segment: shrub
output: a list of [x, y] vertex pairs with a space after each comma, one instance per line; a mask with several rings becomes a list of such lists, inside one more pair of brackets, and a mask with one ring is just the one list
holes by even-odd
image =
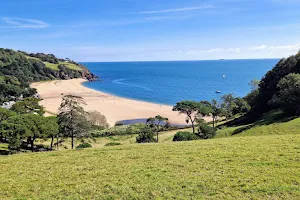
[[300, 107], [299, 103], [300, 99], [300, 92], [299, 88], [300, 84], [300, 74], [291, 73], [280, 80], [277, 86], [279, 90], [273, 97], [269, 102], [269, 104], [276, 108], [278, 107], [284, 110], [287, 114], [292, 115], [300, 115]]
[[91, 144], [87, 143], [83, 143], [79, 145], [75, 148], [78, 149], [90, 148], [93, 146]]
[[146, 126], [138, 136], [137, 135], [136, 142], [139, 143], [147, 143], [156, 142], [156, 140], [154, 138], [154, 134], [151, 128], [147, 127]]
[[104, 145], [107, 146], [114, 146], [123, 145], [121, 143], [117, 142], [111, 142]]
[[116, 126], [108, 128], [104, 130], [93, 130], [91, 133], [93, 137], [104, 137], [111, 136], [126, 135], [137, 134], [141, 133], [141, 132], [146, 126], [146, 125], [141, 123], [139, 124], [126, 125], [120, 126]]
[[197, 140], [200, 138], [197, 135], [190, 132], [177, 132], [174, 136], [173, 141], [186, 141]]
[[214, 128], [210, 126], [205, 123], [201, 123], [199, 126], [198, 133], [197, 135], [202, 139], [209, 139], [213, 138], [216, 134], [216, 128]]

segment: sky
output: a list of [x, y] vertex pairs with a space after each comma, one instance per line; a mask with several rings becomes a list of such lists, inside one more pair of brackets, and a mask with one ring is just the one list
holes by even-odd
[[86, 62], [91, 61], [146, 61], [236, 59], [271, 58], [281, 58], [297, 53], [300, 48], [300, 0], [2, 0], [0, 10], [0, 47], [36, 53], [37, 52], [52, 53], [61, 58], [70, 58], [76, 61]]

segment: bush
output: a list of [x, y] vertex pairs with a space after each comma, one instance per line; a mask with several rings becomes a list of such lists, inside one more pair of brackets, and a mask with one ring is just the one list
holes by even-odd
[[90, 148], [93, 146], [91, 144], [87, 143], [83, 143], [79, 145], [75, 148], [77, 149], [81, 149]]
[[156, 140], [154, 138], [154, 134], [151, 128], [147, 127], [146, 126], [138, 136], [137, 135], [136, 142], [139, 143], [147, 143], [156, 142]]
[[216, 134], [216, 128], [214, 128], [210, 126], [205, 123], [203, 123], [199, 125], [198, 133], [197, 135], [202, 139], [209, 139], [213, 138]]
[[111, 142], [104, 145], [107, 146], [114, 146], [123, 145], [121, 143], [117, 142]]
[[190, 132], [177, 132], [174, 136], [173, 141], [186, 141], [197, 140], [200, 138], [197, 135]]
[[142, 130], [147, 126], [144, 124], [140, 123], [138, 124], [126, 125], [120, 126], [116, 126], [108, 128], [104, 130], [93, 130], [91, 133], [93, 137], [101, 137], [114, 136], [125, 135], [138, 134], [142, 132]]

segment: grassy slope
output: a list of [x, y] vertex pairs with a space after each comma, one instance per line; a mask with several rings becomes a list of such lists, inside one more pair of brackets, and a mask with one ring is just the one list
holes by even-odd
[[[82, 68], [81, 68], [76, 65], [66, 62], [59, 62], [59, 64], [55, 64], [47, 62], [40, 61], [43, 62], [46, 66], [46, 67], [50, 68], [54, 70], [59, 70], [58, 67], [58, 65], [62, 64], [68, 67], [68, 68], [73, 70], [82, 71]], [[41, 60], [39, 59], [34, 57], [26, 56], [29, 59]]]
[[149, 199], [158, 197], [182, 199], [191, 198], [199, 199], [203, 198], [226, 199], [266, 198], [273, 199], [300, 199], [300, 193], [300, 156], [300, 135], [271, 135], [256, 137], [237, 137], [200, 141], [173, 143], [139, 145], [137, 144], [76, 151], [67, 151], [9, 156], [0, 158], [0, 178], [2, 182], [0, 186], [0, 197], [4, 198], [57, 199], [96, 199], [100, 198], [121, 199]]
[[217, 137], [241, 136], [254, 136], [269, 135], [273, 135], [298, 134], [300, 133], [300, 118], [294, 118], [284, 117], [282, 112], [278, 111], [273, 111], [269, 113], [268, 113], [259, 120], [256, 122], [252, 124], [239, 126], [235, 127], [227, 127], [218, 131], [217, 133]]

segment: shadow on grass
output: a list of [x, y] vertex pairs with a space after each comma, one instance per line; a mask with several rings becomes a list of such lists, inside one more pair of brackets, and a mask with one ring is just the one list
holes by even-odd
[[[283, 123], [288, 122], [295, 119], [296, 118], [298, 118], [298, 116], [289, 116], [279, 110], [275, 110], [269, 112], [264, 115], [258, 120], [251, 124], [246, 125], [233, 131], [231, 135], [236, 135], [250, 129], [254, 127], [260, 126], [273, 124], [278, 123]], [[232, 126], [230, 127], [235, 127], [233, 126]]]

